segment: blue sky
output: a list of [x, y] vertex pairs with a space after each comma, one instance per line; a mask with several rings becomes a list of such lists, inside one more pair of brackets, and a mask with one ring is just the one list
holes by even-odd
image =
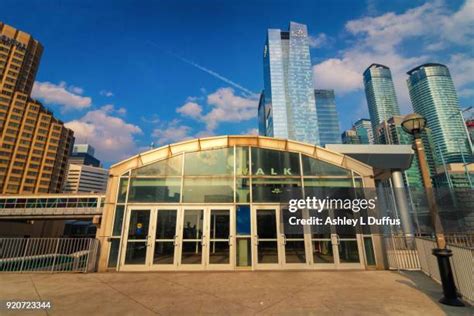
[[362, 88], [362, 71], [373, 62], [383, 63], [392, 68], [398, 99], [403, 112], [408, 113], [411, 108], [405, 81], [407, 71], [424, 62], [439, 62], [447, 64], [451, 71], [463, 108], [474, 104], [474, 0], [458, 1], [268, 1], [78, 1], [32, 1], [2, 0], [1, 21], [32, 34], [45, 48], [33, 94], [74, 130], [78, 142], [88, 142], [95, 146], [98, 157], [109, 164], [148, 148], [152, 142], [160, 145], [198, 136], [251, 133], [256, 129], [257, 94], [263, 87], [262, 52], [267, 28], [287, 29], [290, 20], [307, 24], [311, 38], [311, 50], [315, 88], [335, 88], [342, 130], [361, 117], [368, 117], [366, 103]]

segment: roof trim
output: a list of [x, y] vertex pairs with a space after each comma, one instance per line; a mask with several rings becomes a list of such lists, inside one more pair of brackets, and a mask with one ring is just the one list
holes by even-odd
[[371, 68], [374, 66], [381, 67], [387, 69], [391, 69], [388, 66], [376, 63], [372, 63], [371, 65], [367, 67], [365, 71], [362, 73], [364, 74]]
[[447, 66], [443, 64], [437, 63], [426, 63], [421, 65], [420, 65], [414, 68], [407, 72], [408, 75], [410, 75], [414, 72], [419, 70], [424, 67], [439, 66], [441, 66], [447, 68]]
[[109, 175], [118, 176], [131, 169], [138, 168], [145, 165], [180, 154], [180, 153], [231, 147], [235, 145], [242, 146], [248, 146], [278, 150], [298, 152], [343, 168], [352, 170], [364, 177], [373, 177], [373, 171], [372, 167], [349, 156], [320, 147], [305, 143], [284, 139], [252, 135], [226, 135], [213, 137], [198, 138], [164, 146], [144, 152], [110, 166]]

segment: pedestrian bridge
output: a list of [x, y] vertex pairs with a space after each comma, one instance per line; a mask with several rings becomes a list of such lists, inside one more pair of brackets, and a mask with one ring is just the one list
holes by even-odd
[[46, 219], [93, 218], [102, 216], [105, 195], [95, 194], [45, 194], [43, 195], [0, 195], [0, 220], [5, 219]]

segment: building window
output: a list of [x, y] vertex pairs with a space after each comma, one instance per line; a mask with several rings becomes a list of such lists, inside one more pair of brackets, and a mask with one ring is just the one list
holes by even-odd
[[180, 194], [181, 178], [131, 178], [130, 189], [128, 199], [129, 202], [180, 202]]

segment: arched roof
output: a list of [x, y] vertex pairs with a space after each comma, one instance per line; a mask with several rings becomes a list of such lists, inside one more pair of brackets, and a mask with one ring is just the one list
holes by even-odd
[[222, 136], [202, 138], [198, 138], [168, 145], [164, 146], [144, 152], [112, 165], [110, 169], [110, 175], [115, 177], [121, 175], [129, 170], [141, 167], [157, 161], [165, 159], [186, 152], [192, 152], [231, 147], [235, 145], [240, 146], [249, 146], [284, 151], [288, 151], [300, 153], [329, 163], [347, 169], [353, 170], [364, 178], [373, 178], [373, 171], [371, 167], [346, 155], [342, 154], [320, 147], [304, 143], [291, 140], [259, 136], [251, 135], [228, 135]]

